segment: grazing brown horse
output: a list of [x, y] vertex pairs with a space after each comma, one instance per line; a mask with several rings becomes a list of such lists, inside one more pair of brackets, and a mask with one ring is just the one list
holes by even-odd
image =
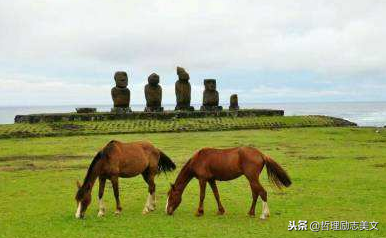
[[237, 147], [239, 148], [222, 149], [204, 148], [197, 152], [183, 167], [177, 177], [175, 184], [172, 184], [169, 192], [165, 210], [167, 214], [172, 215], [181, 202], [184, 189], [193, 177], [199, 179], [200, 191], [200, 200], [198, 209], [195, 215], [200, 216], [204, 214], [203, 204], [205, 196], [205, 191], [207, 182], [209, 183], [216, 199], [218, 207], [218, 214], [222, 215], [225, 211], [220, 201], [218, 190], [216, 184], [216, 180], [222, 181], [233, 180], [244, 174], [249, 181], [252, 192], [253, 201], [249, 213], [250, 216], [254, 216], [256, 203], [259, 195], [262, 198], [263, 204], [261, 219], [265, 219], [270, 215], [267, 200], [267, 193], [259, 182], [259, 176], [265, 164], [266, 165], [269, 178], [273, 184], [280, 188], [284, 186], [287, 187], [291, 185], [291, 180], [283, 168], [271, 158], [263, 154], [257, 149], [250, 147]]
[[120, 213], [122, 209], [120, 203], [119, 197], [118, 180], [119, 177], [127, 178], [136, 176], [142, 174], [143, 178], [148, 185], [148, 189], [149, 195], [143, 211], [144, 215], [149, 212], [155, 210], [155, 185], [154, 180], [156, 173], [173, 171], [176, 167], [172, 160], [161, 151], [148, 142], [142, 142], [124, 143], [116, 141], [111, 141], [100, 151], [97, 154], [90, 165], [82, 185], [78, 184], [78, 191], [75, 198], [78, 206], [76, 214], [76, 218], [83, 218], [86, 210], [91, 201], [91, 194], [92, 188], [97, 178], [99, 178], [99, 211], [98, 216], [102, 216], [106, 213], [102, 198], [104, 191], [106, 179], [111, 180], [116, 201], [116, 214]]

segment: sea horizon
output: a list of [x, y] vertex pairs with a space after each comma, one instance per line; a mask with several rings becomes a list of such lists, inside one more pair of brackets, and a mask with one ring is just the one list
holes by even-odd
[[[240, 108], [248, 109], [280, 109], [284, 110], [286, 116], [303, 115], [321, 115], [339, 117], [353, 122], [358, 124], [358, 126], [378, 127], [382, 127], [386, 126], [386, 102], [382, 101], [358, 101], [354, 102], [342, 101], [337, 101], [335, 102], [291, 102], [251, 103], [240, 103]], [[112, 105], [106, 104], [80, 104], [76, 105], [42, 105], [20, 106], [0, 106], [0, 124], [13, 124], [15, 115], [21, 115], [41, 113], [52, 113], [75, 112], [75, 108], [80, 107], [95, 107], [100, 112], [110, 111]], [[145, 104], [132, 104], [131, 107], [133, 111], [143, 111]], [[164, 104], [163, 107], [167, 110], [174, 110], [175, 104]], [[200, 106], [199, 104], [192, 104], [197, 111]], [[228, 108], [228, 104], [221, 104], [224, 108]]]

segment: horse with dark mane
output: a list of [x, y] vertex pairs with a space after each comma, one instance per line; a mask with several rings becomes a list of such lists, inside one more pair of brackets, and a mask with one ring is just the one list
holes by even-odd
[[157, 173], [164, 172], [173, 171], [176, 167], [172, 160], [161, 151], [148, 142], [142, 142], [124, 143], [116, 141], [111, 141], [100, 151], [97, 154], [90, 165], [82, 185], [78, 184], [78, 190], [76, 196], [77, 205], [76, 218], [83, 218], [86, 210], [91, 201], [91, 192], [96, 179], [99, 178], [99, 211], [98, 216], [105, 216], [105, 207], [102, 199], [106, 180], [109, 179], [112, 183], [116, 204], [116, 214], [120, 213], [122, 209], [119, 198], [118, 177], [126, 178], [133, 177], [142, 174], [143, 178], [148, 185], [148, 190], [149, 194], [143, 212], [145, 214], [151, 211], [155, 210], [155, 186], [154, 179]]
[[265, 155], [255, 148], [249, 147], [236, 147], [238, 148], [222, 149], [204, 148], [197, 152], [184, 166], [178, 175], [174, 184], [172, 184], [168, 194], [167, 204], [165, 209], [167, 214], [172, 215], [181, 202], [184, 190], [192, 178], [198, 178], [200, 187], [200, 197], [199, 206], [196, 213], [197, 216], [202, 216], [204, 213], [203, 204], [205, 196], [206, 184], [209, 183], [214, 194], [218, 206], [218, 210], [217, 214], [222, 215], [225, 211], [221, 203], [218, 191], [216, 184], [216, 180], [221, 181], [226, 181], [235, 179], [243, 175], [248, 179], [252, 192], [253, 201], [248, 215], [254, 216], [256, 203], [259, 196], [263, 199], [261, 219], [265, 219], [270, 216], [267, 200], [267, 192], [262, 186], [259, 181], [259, 176], [265, 164], [266, 166], [269, 179], [275, 185], [280, 188], [284, 186], [289, 188], [291, 181], [285, 170], [271, 158]]

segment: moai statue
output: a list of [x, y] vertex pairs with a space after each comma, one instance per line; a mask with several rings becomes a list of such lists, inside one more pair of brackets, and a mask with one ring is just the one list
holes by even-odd
[[111, 91], [112, 98], [114, 103], [114, 109], [113, 107], [111, 111], [117, 113], [124, 113], [131, 112], [130, 105], [130, 90], [127, 88], [128, 84], [128, 77], [126, 72], [122, 71], [119, 71], [115, 73], [114, 78], [116, 85]]
[[181, 67], [177, 67], [177, 70], [178, 80], [175, 85], [176, 100], [177, 104], [175, 108], [175, 110], [177, 110], [194, 111], [194, 107], [190, 106], [191, 100], [191, 86], [189, 82], [190, 76], [189, 78], [189, 74], [185, 71], [185, 69]]
[[231, 95], [230, 99], [230, 103], [229, 110], [239, 110], [238, 99], [238, 95], [236, 94], [232, 94], [234, 95]]
[[204, 111], [211, 111], [222, 110], [222, 108], [223, 107], [219, 106], [219, 94], [217, 90], [216, 89], [216, 80], [214, 79], [206, 79], [204, 80], [205, 90], [203, 94], [203, 105], [201, 106], [201, 110]]
[[162, 88], [159, 84], [159, 76], [155, 72], [148, 77], [148, 83], [145, 87], [146, 106], [145, 111], [146, 112], [161, 112], [163, 111], [163, 107], [161, 107], [162, 97]]

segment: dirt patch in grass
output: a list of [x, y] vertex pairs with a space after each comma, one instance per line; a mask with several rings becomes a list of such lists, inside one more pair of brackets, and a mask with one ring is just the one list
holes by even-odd
[[300, 149], [303, 147], [299, 147], [301, 146], [285, 143], [280, 143], [279, 142], [278, 147], [286, 148], [295, 149]]
[[277, 192], [276, 190], [275, 192], [272, 192], [276, 195], [281, 196], [285, 196], [288, 194], [286, 192], [280, 191]]
[[379, 168], [385, 168], [386, 167], [386, 163], [381, 163], [379, 164], [375, 164], [372, 166]]
[[366, 156], [358, 156], [354, 158], [357, 160], [365, 160], [370, 159]]
[[366, 142], [371, 144], [374, 143], [385, 143], [386, 142], [386, 138], [381, 138], [381, 139], [367, 140]]
[[2, 162], [9, 161], [15, 161], [20, 160], [18, 161], [27, 160], [31, 160], [33, 161], [40, 160], [59, 161], [64, 160], [68, 161], [69, 160], [78, 160], [87, 158], [87, 156], [69, 155], [38, 155], [40, 156], [34, 155], [30, 156], [26, 155], [23, 155], [19, 156], [6, 156], [0, 157], [0, 161]]
[[15, 166], [6, 165], [4, 166], [0, 166], [0, 171], [3, 172], [7, 172], [26, 171], [41, 171], [48, 170], [55, 171], [53, 170], [59, 171], [68, 170], [72, 170], [85, 169], [89, 166], [84, 165], [80, 165], [60, 166], [36, 166], [35, 164], [31, 163], [27, 163], [27, 164]]
[[322, 156], [319, 155], [315, 156], [309, 156], [305, 157], [306, 159], [315, 160], [319, 160], [328, 159], [330, 158], [326, 156]]
[[314, 160], [323, 160], [328, 159], [331, 157], [323, 156], [302, 156], [299, 158], [303, 159]]
[[284, 154], [289, 156], [290, 157], [297, 157], [295, 158], [301, 157], [300, 154], [300, 152], [296, 151], [287, 151], [285, 152], [284, 153]]

